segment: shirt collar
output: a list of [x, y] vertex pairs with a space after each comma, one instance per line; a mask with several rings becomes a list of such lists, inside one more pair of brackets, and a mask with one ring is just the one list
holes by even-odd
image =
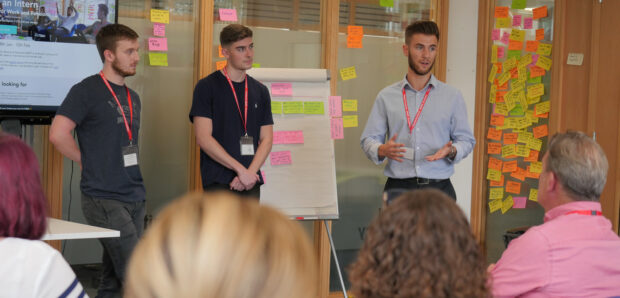
[[[406, 87], [408, 86], [408, 90], [409, 89], [415, 92], [419, 92], [412, 87], [407, 79], [407, 75], [405, 75], [399, 86], [401, 90]], [[432, 74], [429, 80], [429, 81], [421, 91], [424, 91], [430, 85], [437, 88], [439, 80]]]
[[601, 207], [600, 202], [584, 201], [577, 201], [563, 204], [552, 209], [545, 213], [544, 222], [550, 221], [567, 213], [572, 211], [581, 210], [588, 210], [601, 211]]

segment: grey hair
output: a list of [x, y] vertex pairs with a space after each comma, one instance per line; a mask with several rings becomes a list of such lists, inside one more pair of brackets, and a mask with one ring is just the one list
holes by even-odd
[[547, 154], [546, 172], [552, 172], [556, 174], [561, 184], [569, 193], [574, 200], [583, 201], [598, 201], [606, 182], [608, 167], [608, 162], [605, 154], [601, 147], [592, 139], [582, 132], [574, 131], [567, 131], [569, 132], [555, 134], [551, 139], [549, 143]]

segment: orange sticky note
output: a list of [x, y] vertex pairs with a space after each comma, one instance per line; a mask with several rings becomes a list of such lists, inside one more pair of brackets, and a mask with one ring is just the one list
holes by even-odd
[[498, 130], [492, 127], [489, 127], [488, 131], [487, 138], [493, 140], [500, 141], [502, 136], [502, 131], [500, 130]]
[[521, 50], [523, 47], [523, 43], [522, 41], [510, 40], [508, 50]]
[[361, 37], [349, 36], [351, 35], [347, 36], [347, 48], [363, 48], [362, 38]]
[[516, 68], [514, 68], [509, 71], [510, 73], [510, 78], [513, 79], [517, 79], [518, 77], [518, 68], [514, 67]]
[[539, 28], [541, 29], [536, 29], [535, 34], [535, 39], [536, 41], [543, 40], [545, 35], [544, 28]]
[[497, 66], [497, 72], [498, 74], [502, 73], [502, 69], [503, 63], [500, 62], [493, 64]]
[[513, 172], [509, 175], [512, 177], [521, 181], [523, 181], [525, 180], [527, 171], [526, 170], [521, 168], [517, 168], [516, 171]]
[[219, 70], [223, 69], [226, 65], [227, 64], [227, 60], [222, 60], [224, 61], [217, 61], [216, 64], [216, 69]]
[[497, 186], [501, 187], [504, 186], [504, 177], [502, 174], [500, 181], [492, 181], [491, 179], [490, 184], [490, 186], [496, 187]]
[[533, 162], [538, 161], [539, 151], [534, 150], [530, 150], [529, 156], [524, 158], [524, 161], [531, 162]]
[[493, 157], [489, 157], [488, 168], [490, 169], [494, 169], [500, 171], [501, 171], [503, 162], [502, 160]]
[[532, 66], [530, 69], [530, 78], [533, 78], [545, 75], [545, 73], [546, 71], [542, 68], [538, 66]]
[[491, 117], [490, 124], [494, 126], [503, 126], [504, 124], [504, 116], [502, 115], [492, 115]]
[[539, 41], [535, 41], [529, 40], [527, 41], [526, 42], [526, 51], [529, 52], [536, 52], [538, 48], [540, 42]]
[[517, 170], [517, 161], [515, 160], [511, 161], [507, 161], [503, 163], [502, 172], [513, 172]]
[[223, 54], [222, 53], [222, 49], [221, 45], [218, 45], [218, 57], [220, 58], [224, 58]]
[[535, 179], [539, 179], [540, 175], [540, 173], [536, 173], [532, 172], [531, 167], [529, 166], [527, 166], [526, 177], [529, 178]]
[[[545, 4], [545, 6], [534, 8], [532, 12], [533, 12], [533, 18], [534, 20], [542, 18], [547, 17], [547, 7]], [[497, 13], [497, 10], [496, 11]]]
[[350, 36], [362, 37], [363, 35], [363, 26], [356, 26], [351, 25], [347, 26], [347, 34]]
[[518, 137], [518, 133], [505, 133], [503, 136], [504, 140], [504, 144], [507, 145], [512, 144], [516, 144], [517, 142]]
[[506, 192], [516, 194], [520, 194], [521, 184], [520, 182], [511, 181], [507, 181], [506, 186]]
[[496, 94], [496, 102], [503, 102], [505, 101], [504, 96], [506, 95], [507, 91], [497, 91]]
[[505, 18], [509, 17], [509, 7], [501, 6], [499, 7], [495, 7], [495, 11], [494, 16], [496, 18]]
[[489, 142], [488, 144], [488, 148], [487, 153], [490, 154], [501, 154], [501, 150], [502, 148], [501, 143], [493, 143]]
[[534, 138], [538, 138], [537, 139], [548, 135], [548, 128], [547, 124], [545, 124], [533, 128], [533, 134]]

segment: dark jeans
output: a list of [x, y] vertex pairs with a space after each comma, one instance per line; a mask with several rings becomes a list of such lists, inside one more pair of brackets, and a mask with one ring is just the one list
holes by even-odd
[[445, 193], [456, 201], [456, 194], [450, 179], [446, 179], [438, 181], [431, 181], [427, 184], [423, 184], [419, 183], [417, 178], [408, 178], [404, 179], [388, 178], [383, 191], [387, 192], [391, 190], [410, 190], [428, 188], [434, 188], [440, 190]]
[[228, 191], [236, 194], [240, 196], [245, 198], [260, 199], [260, 185], [255, 185], [252, 189], [244, 191], [241, 191], [231, 190], [229, 185], [225, 184], [216, 183], [204, 187], [204, 190], [209, 192], [212, 191]]
[[116, 238], [100, 238], [99, 240], [103, 246], [102, 267], [102, 275], [101, 280], [96, 297], [122, 297], [123, 286], [124, 282], [126, 267], [132, 252], [138, 241], [142, 235], [144, 229], [145, 207], [145, 202], [128, 203], [110, 199], [100, 199], [91, 197], [82, 193], [82, 209], [87, 222], [91, 225], [120, 231], [120, 237]]

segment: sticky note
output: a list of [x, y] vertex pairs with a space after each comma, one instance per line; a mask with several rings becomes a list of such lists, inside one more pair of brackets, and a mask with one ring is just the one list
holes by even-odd
[[507, 161], [503, 163], [502, 172], [506, 173], [507, 172], [513, 172], [517, 170], [517, 161], [515, 160], [511, 161]]
[[[529, 156], [526, 158], [524, 158], [524, 161], [528, 161], [531, 162], [536, 161], [538, 160], [539, 152], [539, 151], [534, 150], [530, 150]], [[531, 142], [531, 139], [530, 140]]]
[[538, 115], [546, 113], [550, 111], [550, 102], [548, 101], [544, 101], [546, 102], [541, 102], [535, 105], [535, 114]]
[[522, 15], [514, 15], [513, 18], [512, 25], [513, 27], [517, 27], [521, 26], [522, 20]]
[[252, 68], [260, 68], [261, 66], [261, 64], [259, 63], [252, 63]]
[[153, 35], [162, 37], [165, 36], [165, 24], [159, 23], [154, 23], [153, 26]]
[[169, 24], [169, 10], [151, 9], [150, 11], [150, 16], [151, 22], [156, 23], [160, 23]]
[[492, 66], [488, 76], [488, 81], [489, 83], [493, 83], [495, 77], [497, 73], [497, 68], [496, 64], [492, 64], [494, 65]]
[[504, 125], [504, 121], [505, 117], [502, 115], [492, 115], [491, 117], [490, 124], [494, 126], [502, 126]]
[[520, 193], [521, 183], [519, 182], [511, 181], [507, 181], [506, 184], [506, 192], [511, 193], [518, 194]]
[[533, 19], [538, 19], [542, 18], [547, 17], [547, 5], [535, 8], [532, 10], [533, 14]]
[[517, 142], [520, 143], [527, 144], [529, 141], [533, 136], [533, 134], [529, 132], [522, 132], [518, 134], [518, 138]]
[[538, 202], [537, 198], [538, 196], [538, 189], [530, 189], [529, 196], [529, 200]]
[[514, 203], [512, 196], [508, 196], [502, 203], [501, 210], [502, 214], [503, 214], [510, 210], [512, 207]]
[[503, 62], [503, 67], [505, 72], [507, 72], [511, 70], [515, 67], [517, 66], [517, 59], [515, 58], [508, 58], [507, 60]]
[[292, 164], [292, 162], [291, 151], [280, 151], [276, 152], [271, 152], [270, 155], [270, 162], [272, 166], [281, 165], [287, 165]]
[[217, 61], [216, 64], [216, 69], [219, 70], [223, 69], [227, 64], [227, 60], [222, 60], [224, 61]]
[[341, 96], [329, 96], [329, 108], [330, 116], [333, 117], [341, 117], [342, 115], [342, 109]]
[[511, 26], [511, 19], [508, 17], [504, 18], [498, 18], [496, 19], [495, 28], [510, 28]]
[[501, 148], [501, 143], [490, 143], [492, 142], [488, 143], [487, 153], [490, 154], [501, 154], [502, 146]]
[[541, 76], [545, 75], [546, 71], [542, 68], [537, 66], [534, 66], [530, 68], [530, 78], [540, 77]]
[[498, 84], [501, 85], [502, 85], [507, 82], [510, 78], [510, 72], [508, 71], [509, 72], [505, 72], [498, 77]]
[[271, 92], [272, 96], [291, 96], [293, 95], [292, 88], [292, 84], [290, 83], [272, 83], [271, 86]]
[[282, 102], [274, 101], [273, 102], [272, 100], [271, 105], [272, 114], [282, 114], [283, 112], [283, 106]]
[[488, 168], [493, 169], [500, 171], [502, 170], [503, 162], [502, 160], [493, 157], [489, 157]]
[[299, 101], [284, 101], [283, 104], [284, 114], [303, 114], [304, 112], [304, 106], [303, 102]]
[[492, 187], [503, 187], [504, 185], [504, 180], [505, 180], [503, 175], [501, 175], [501, 177], [499, 181], [495, 181], [491, 180], [489, 181], [489, 185]]
[[492, 47], [491, 54], [491, 63], [497, 63], [498, 59], [498, 47], [497, 45], [493, 45]]
[[503, 146], [502, 147], [502, 157], [506, 158], [509, 156], [515, 155], [515, 145], [505, 145]]
[[238, 21], [236, 9], [232, 9], [220, 8], [219, 11], [219, 16], [221, 21], [230, 21], [234, 22]]
[[505, 32], [502, 33], [502, 38], [501, 36], [500, 42], [504, 43], [506, 45], [510, 44], [509, 43], [510, 35], [509, 33], [505, 31]]
[[531, 162], [530, 165], [530, 172], [535, 173], [542, 173], [543, 165], [542, 167], [542, 162], [541, 162], [535, 161], [537, 162]]
[[324, 102], [320, 101], [313, 101], [311, 102], [304, 102], [304, 114], [320, 115], [324, 114]]
[[358, 37], [362, 37], [363, 35], [363, 26], [356, 26], [350, 25], [348, 26], [347, 27], [347, 34], [350, 36]]
[[380, 6], [385, 7], [394, 7], [394, 0], [380, 0], [379, 2]]
[[502, 102], [498, 102], [495, 107], [495, 113], [496, 113], [500, 115], [507, 116], [508, 114], [508, 110], [505, 103]]
[[511, 173], [510, 176], [517, 179], [521, 181], [524, 181], [526, 177], [527, 172], [525, 169], [521, 168], [518, 167], [517, 170]]
[[527, 4], [527, 0], [513, 0], [511, 6], [512, 9], [525, 9]]
[[516, 144], [517, 142], [518, 134], [516, 133], [505, 133], [503, 136], [504, 140], [504, 144], [506, 145], [511, 144]]
[[525, 174], [526, 177], [529, 178], [535, 179], [539, 179], [540, 175], [540, 173], [535, 173], [531, 172], [530, 166], [527, 166], [527, 170]]
[[148, 38], [148, 43], [149, 51], [166, 51], [168, 50], [167, 43], [167, 38]]
[[529, 17], [527, 17], [523, 19], [523, 28], [526, 29], [532, 29], [533, 27], [533, 18]]
[[357, 37], [349, 35], [347, 37], [347, 48], [363, 48], [363, 38], [361, 37]]
[[533, 128], [533, 136], [538, 139], [544, 137], [548, 135], [548, 128], [547, 124], [544, 124]]
[[525, 197], [513, 197], [514, 203], [513, 208], [518, 209], [524, 209], [526, 206], [526, 202], [527, 198]]
[[[530, 84], [537, 84], [542, 82], [542, 78], [541, 76], [537, 76], [539, 77], [529, 78], [527, 79], [527, 83]], [[528, 101], [529, 103], [529, 99], [528, 97]], [[532, 100], [534, 99], [533, 97]]]
[[500, 130], [498, 130], [492, 127], [489, 127], [487, 137], [488, 139], [500, 141], [500, 140], [502, 136], [502, 131]]
[[540, 43], [536, 52], [538, 54], [547, 56], [551, 55], [552, 48], [552, 44], [548, 44], [542, 43], [541, 44]]
[[273, 134], [273, 144], [303, 144], [304, 142], [304, 138], [303, 131], [301, 130], [296, 130], [294, 131], [274, 131]]
[[341, 68], [340, 71], [340, 73], [342, 80], [348, 80], [356, 78], [356, 71], [354, 66], [350, 66], [352, 67]]
[[535, 34], [535, 40], [540, 41], [538, 40], [543, 40], [545, 36], [545, 33], [544, 28], [539, 28], [541, 29], [536, 29]]
[[331, 138], [334, 139], [343, 139], [344, 135], [343, 130], [343, 119], [341, 118], [332, 118], [331, 120], [330, 118]]
[[342, 110], [348, 112], [357, 112], [358, 110], [358, 106], [357, 108], [358, 101], [354, 99], [344, 99], [346, 100], [342, 100]]
[[523, 41], [524, 41], [525, 37], [525, 31], [523, 30], [516, 29], [512, 29], [510, 37], [510, 40]]
[[[509, 42], [509, 48], [508, 46], [509, 51], [518, 51], [522, 50], [523, 46], [523, 41], [511, 40]], [[518, 57], [520, 56], [520, 52], [518, 56], [515, 52], [515, 54], [514, 56]]]
[[495, 11], [494, 16], [496, 18], [508, 18], [509, 16], [509, 7], [501, 6], [497, 6], [499, 7], [495, 7]]
[[544, 86], [541, 82], [540, 84], [537, 84], [528, 86], [527, 91], [527, 96], [530, 97], [538, 97], [544, 95]]
[[167, 53], [162, 53], [150, 52], [149, 55], [149, 62], [151, 66], [168, 66], [168, 58]]
[[500, 171], [493, 169], [488, 169], [487, 176], [487, 180], [498, 181], [500, 180], [502, 175]]
[[500, 39], [500, 29], [492, 29], [492, 40], [495, 41]]
[[358, 116], [356, 115], [347, 115], [343, 116], [343, 127], [347, 128], [354, 127], [358, 127]]
[[529, 156], [529, 148], [525, 147], [527, 146], [523, 144], [517, 144], [515, 147], [515, 155], [522, 157], [526, 157]]
[[497, 58], [500, 59], [505, 57], [506, 53], [506, 48], [502, 46], [498, 46], [500, 47], [497, 47]]
[[503, 188], [490, 188], [489, 191], [489, 199], [494, 200], [502, 199], [503, 198], [504, 190]]
[[501, 209], [502, 204], [502, 200], [493, 200], [488, 203], [489, 207], [489, 212], [492, 213], [496, 211]]
[[542, 140], [534, 138], [532, 138], [528, 143], [526, 146], [531, 149], [538, 151], [540, 151], [542, 147]]
[[537, 52], [538, 47], [540, 42], [538, 41], [529, 40], [527, 41], [526, 42], [526, 49], [524, 49], [528, 52]]
[[489, 95], [489, 102], [491, 103], [495, 103], [497, 98], [497, 87], [494, 85], [493, 84], [490, 88]]

